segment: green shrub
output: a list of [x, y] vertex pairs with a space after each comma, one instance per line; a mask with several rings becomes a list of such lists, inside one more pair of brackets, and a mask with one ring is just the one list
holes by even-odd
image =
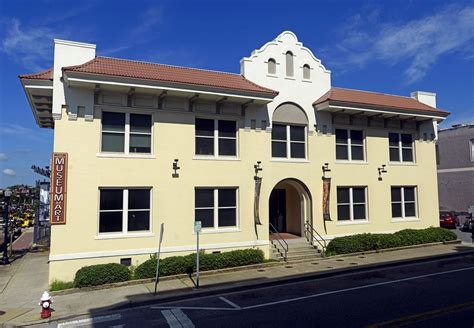
[[[215, 253], [207, 254], [203, 252], [200, 255], [200, 271], [205, 271], [262, 263], [265, 261], [263, 251], [255, 249], [246, 249], [244, 250], [238, 250], [220, 253]], [[196, 268], [196, 253], [184, 256], [177, 256], [165, 258], [160, 260], [160, 276], [166, 276], [187, 273], [192, 273]], [[151, 256], [149, 260], [145, 261], [136, 268], [134, 278], [137, 279], [154, 278], [156, 274], [156, 256]]]
[[57, 279], [53, 280], [50, 287], [50, 291], [57, 291], [67, 289], [74, 288], [74, 284], [72, 281], [66, 282], [59, 280], [55, 280]]
[[329, 243], [326, 252], [327, 256], [360, 252], [397, 247], [423, 244], [428, 243], [454, 240], [458, 239], [455, 233], [447, 229], [436, 227], [430, 227], [430, 228], [418, 230], [412, 229], [405, 229], [392, 234], [375, 234], [367, 233], [335, 238]]
[[100, 285], [109, 283], [120, 282], [130, 280], [130, 272], [128, 268], [124, 265], [116, 263], [109, 263], [107, 264], [102, 264], [82, 267], [81, 269], [77, 271], [74, 280], [74, 285], [79, 288], [83, 287]]

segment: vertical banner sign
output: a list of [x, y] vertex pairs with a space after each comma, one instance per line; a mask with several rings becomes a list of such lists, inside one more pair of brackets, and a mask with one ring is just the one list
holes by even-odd
[[323, 212], [323, 219], [326, 220], [330, 221], [331, 220], [330, 215], [330, 196], [331, 178], [328, 178], [324, 177], [323, 180], [323, 200], [322, 204]]
[[262, 179], [261, 177], [254, 177], [255, 181], [255, 186], [254, 205], [254, 217], [255, 223], [256, 225], [260, 225], [262, 224], [259, 217], [259, 202], [260, 194]]
[[51, 183], [51, 197], [50, 201], [51, 207], [50, 224], [66, 224], [66, 209], [67, 187], [67, 173], [68, 157], [67, 153], [53, 153], [52, 158]]

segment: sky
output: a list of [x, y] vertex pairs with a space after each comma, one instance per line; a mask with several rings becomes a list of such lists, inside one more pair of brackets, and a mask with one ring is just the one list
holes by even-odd
[[326, 68], [332, 71], [332, 86], [372, 91], [407, 96], [414, 90], [437, 92], [437, 106], [452, 113], [442, 126], [463, 123], [474, 123], [474, 1], [394, 1], [333, 1], [282, 1], [278, 0], [258, 1], [164, 1], [122, 0], [84, 1], [22, 0], [14, 1], [0, 0], [0, 188], [19, 183], [32, 184], [41, 177], [30, 169], [31, 165], [48, 166], [52, 150], [53, 130], [41, 129], [37, 126], [18, 78], [19, 74], [34, 72], [52, 67], [54, 37], [64, 39], [97, 44], [98, 55], [239, 73], [239, 60], [286, 30], [292, 30], [304, 45], [312, 50]]

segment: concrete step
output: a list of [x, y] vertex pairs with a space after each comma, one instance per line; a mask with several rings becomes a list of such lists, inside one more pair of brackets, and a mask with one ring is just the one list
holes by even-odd
[[317, 250], [313, 249], [309, 250], [293, 251], [288, 252], [288, 256], [292, 256], [307, 255], [317, 255], [320, 253]]
[[290, 256], [289, 254], [287, 259], [288, 261], [292, 261], [307, 260], [305, 259], [310, 260], [321, 259], [321, 255], [317, 253], [312, 255], [308, 255]]

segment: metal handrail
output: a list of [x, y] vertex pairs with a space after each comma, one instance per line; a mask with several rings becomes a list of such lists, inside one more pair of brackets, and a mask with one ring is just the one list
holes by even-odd
[[[270, 223], [269, 222], [269, 226], [272, 234], [274, 234], [276, 233], [278, 237], [278, 239], [276, 239], [285, 252], [284, 256], [284, 260], [287, 261], [287, 256], [289, 248], [288, 243], [282, 238], [280, 234], [274, 226]], [[281, 242], [282, 240], [283, 242], [283, 243]], [[286, 244], [286, 248], [285, 246]]]
[[[326, 241], [325, 240], [313, 227], [311, 223], [310, 223], [308, 219], [306, 222], [306, 229], [305, 229], [307, 233], [309, 232], [311, 236], [311, 240], [310, 241], [311, 245], [314, 245], [314, 241], [315, 239], [322, 248], [322, 252], [323, 256], [325, 255], [325, 251], [327, 247]], [[319, 239], [314, 237], [314, 233], [315, 234], [319, 237]], [[308, 237], [307, 235], [307, 239], [308, 241]]]

